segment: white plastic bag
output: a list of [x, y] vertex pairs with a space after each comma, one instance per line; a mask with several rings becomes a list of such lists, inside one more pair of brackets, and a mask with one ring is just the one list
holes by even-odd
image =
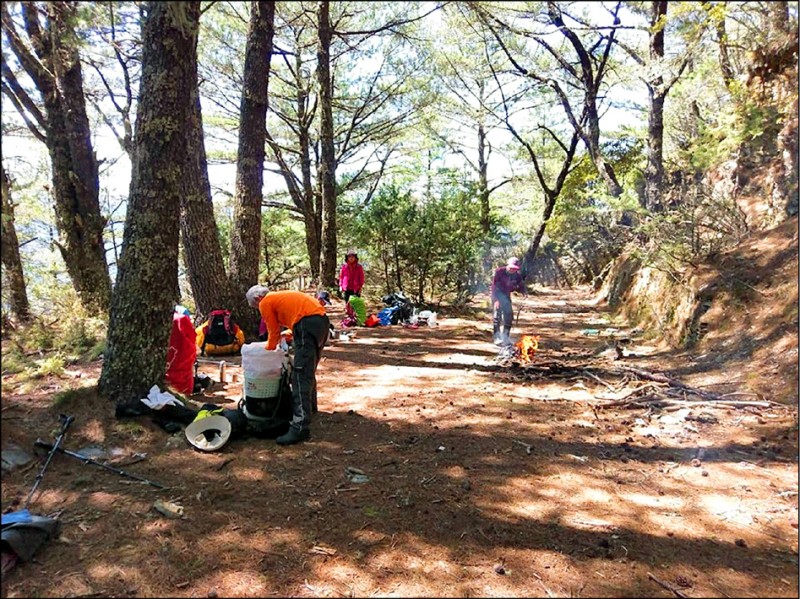
[[184, 406], [175, 396], [168, 392], [161, 392], [158, 386], [155, 385], [149, 390], [148, 397], [140, 400], [144, 404], [152, 409], [157, 410], [169, 405]]
[[280, 346], [274, 351], [267, 351], [265, 342], [255, 342], [243, 345], [241, 349], [242, 361], [242, 368], [246, 379], [269, 379], [279, 377], [281, 373], [282, 368], [288, 365], [288, 358], [286, 352]]

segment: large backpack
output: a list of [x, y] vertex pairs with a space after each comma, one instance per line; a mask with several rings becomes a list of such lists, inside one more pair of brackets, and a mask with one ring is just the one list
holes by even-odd
[[246, 424], [246, 431], [256, 437], [273, 439], [288, 432], [293, 415], [292, 391], [290, 382], [291, 372], [291, 365], [282, 370], [277, 391], [273, 396], [264, 398], [248, 396], [243, 388], [243, 396], [239, 403], [238, 409]]
[[232, 316], [230, 310], [218, 309], [210, 312], [207, 321], [197, 329], [197, 341], [203, 355], [229, 354], [238, 352], [244, 342], [244, 334]]

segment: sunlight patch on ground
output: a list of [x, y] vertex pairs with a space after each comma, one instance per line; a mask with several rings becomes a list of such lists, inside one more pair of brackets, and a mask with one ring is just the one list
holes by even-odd
[[466, 353], [452, 353], [447, 355], [435, 354], [427, 354], [422, 357], [425, 362], [446, 364], [479, 365], [493, 364], [494, 360], [488, 360], [484, 357]]
[[122, 496], [118, 494], [114, 494], [105, 492], [92, 492], [88, 498], [88, 502], [91, 506], [102, 509], [110, 509]]
[[698, 498], [698, 503], [713, 517], [718, 520], [748, 525], [753, 521], [748, 509], [743, 506], [743, 501], [738, 498], [718, 494], [705, 494]]
[[158, 518], [158, 519], [143, 523], [140, 528], [140, 532], [146, 535], [151, 535], [157, 537], [167, 532], [171, 532], [175, 527], [175, 522], [164, 518]]
[[233, 477], [239, 480], [246, 480], [257, 481], [266, 479], [265, 473], [261, 468], [245, 467], [238, 466], [240, 467], [233, 468], [231, 473]]
[[[374, 402], [389, 398], [403, 392], [408, 393], [421, 389], [434, 387], [442, 388], [442, 380], [441, 373], [435, 368], [408, 367], [389, 365], [375, 367], [366, 367], [362, 369], [362, 375], [359, 382], [344, 389], [338, 389], [332, 400], [335, 404], [347, 404], [352, 409], [361, 409], [368, 408]], [[468, 380], [464, 380], [462, 384], [470, 384]], [[452, 388], [462, 389], [461, 386]], [[447, 386], [444, 390], [446, 395]]]
[[[237, 597], [264, 597], [267, 590], [264, 576], [258, 573], [245, 571], [234, 569], [224, 571], [216, 572], [211, 578], [204, 581], [200, 588], [213, 589], [222, 596]], [[206, 593], [210, 592], [206, 589]]]
[[104, 583], [109, 583], [117, 579], [125, 580], [127, 578], [125, 571], [115, 563], [111, 564], [104, 563], [100, 563], [92, 564], [87, 567], [87, 573], [94, 583], [101, 585]]
[[80, 431], [81, 435], [87, 439], [90, 443], [102, 443], [107, 439], [104, 431], [103, 424], [99, 419], [93, 419], [81, 426]]

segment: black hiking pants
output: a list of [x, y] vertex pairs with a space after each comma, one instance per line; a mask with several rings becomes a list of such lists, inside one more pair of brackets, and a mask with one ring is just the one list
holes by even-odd
[[330, 323], [327, 315], [311, 315], [300, 319], [293, 328], [294, 358], [292, 372], [292, 389], [293, 417], [290, 426], [298, 431], [309, 431], [312, 411], [316, 411], [317, 400], [316, 370], [321, 358], [321, 352], [328, 339], [330, 328]]

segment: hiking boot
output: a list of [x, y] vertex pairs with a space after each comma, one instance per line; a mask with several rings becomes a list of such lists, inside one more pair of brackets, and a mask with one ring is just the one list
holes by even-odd
[[299, 431], [291, 427], [288, 432], [276, 439], [276, 443], [280, 445], [290, 445], [310, 439], [310, 430]]

